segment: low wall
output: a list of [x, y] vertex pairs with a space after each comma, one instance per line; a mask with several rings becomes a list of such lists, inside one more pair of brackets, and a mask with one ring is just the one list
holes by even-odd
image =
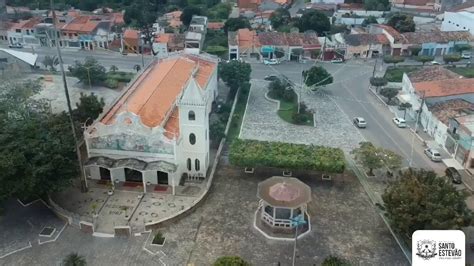
[[131, 227], [129, 226], [115, 226], [114, 229], [115, 236], [121, 236], [130, 237], [131, 235]]

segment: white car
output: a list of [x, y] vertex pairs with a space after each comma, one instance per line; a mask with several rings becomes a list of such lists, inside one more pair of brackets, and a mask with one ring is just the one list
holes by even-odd
[[471, 52], [463, 52], [461, 56], [463, 59], [470, 59], [471, 57]]
[[441, 160], [441, 155], [437, 150], [429, 148], [428, 148], [424, 150], [424, 152], [432, 161], [436, 162], [440, 162]]
[[440, 63], [436, 61], [431, 61], [431, 65], [440, 65]]
[[265, 65], [274, 65], [279, 64], [279, 61], [276, 59], [265, 59], [264, 62]]
[[406, 126], [406, 121], [402, 118], [395, 117], [391, 120], [397, 125], [397, 127], [401, 128], [405, 128]]
[[344, 62], [342, 58], [335, 58], [331, 60], [331, 63], [343, 63]]
[[367, 124], [364, 118], [360, 117], [354, 117], [353, 120], [354, 125], [355, 125], [359, 128], [366, 128]]

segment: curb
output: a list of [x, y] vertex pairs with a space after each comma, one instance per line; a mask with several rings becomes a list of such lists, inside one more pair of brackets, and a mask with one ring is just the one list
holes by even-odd
[[425, 141], [418, 133], [417, 134], [415, 130], [410, 127], [409, 129], [414, 135], [415, 133], [415, 135], [420, 141], [424, 142]]
[[369, 91], [378, 99], [382, 102], [385, 107], [389, 108], [389, 107], [381, 97], [380, 99], [380, 95], [379, 97], [375, 91], [373, 91], [369, 86]]

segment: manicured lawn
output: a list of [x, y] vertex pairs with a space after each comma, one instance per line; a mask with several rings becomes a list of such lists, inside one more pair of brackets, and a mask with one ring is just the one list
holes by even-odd
[[120, 84], [124, 84], [130, 82], [130, 80], [134, 77], [136, 73], [131, 72], [115, 71], [116, 72], [109, 71], [106, 78], [105, 85], [110, 88], [118, 88]]
[[[289, 101], [283, 98], [279, 100], [276, 96], [272, 95], [272, 92], [269, 92], [268, 96], [273, 99], [281, 101], [280, 102], [280, 108], [277, 113], [278, 113], [279, 117], [285, 121], [292, 124], [298, 124], [293, 121], [293, 116], [298, 110], [298, 104], [296, 94], [292, 101]], [[299, 125], [304, 125], [313, 126], [314, 124], [314, 119], [310, 119]]]
[[247, 89], [241, 88], [241, 92], [237, 100], [237, 101], [232, 119], [232, 120], [227, 136], [227, 140], [230, 144], [234, 139], [238, 138], [238, 137], [240, 130], [246, 105], [249, 94], [249, 88]]
[[390, 66], [392, 67], [388, 67], [384, 77], [386, 78], [388, 82], [402, 82], [403, 77], [403, 73], [409, 73], [419, 69], [421, 68], [418, 66], [400, 66], [396, 67]]
[[447, 68], [450, 70], [467, 78], [474, 78], [474, 67], [458, 67], [454, 68]]

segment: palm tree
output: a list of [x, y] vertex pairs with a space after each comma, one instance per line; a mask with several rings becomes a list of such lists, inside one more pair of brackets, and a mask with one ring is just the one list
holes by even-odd
[[69, 253], [71, 254], [67, 255], [65, 259], [63, 260], [62, 265], [67, 266], [84, 266], [86, 265], [86, 261], [84, 257], [75, 253]]
[[134, 65], [133, 69], [137, 71], [138, 73], [141, 69], [141, 66], [137, 64], [135, 65]]
[[400, 103], [400, 108], [404, 110], [404, 115], [403, 119], [405, 119], [406, 115], [407, 108], [408, 109], [412, 107], [413, 106], [409, 103], [402, 103], [401, 105]]

